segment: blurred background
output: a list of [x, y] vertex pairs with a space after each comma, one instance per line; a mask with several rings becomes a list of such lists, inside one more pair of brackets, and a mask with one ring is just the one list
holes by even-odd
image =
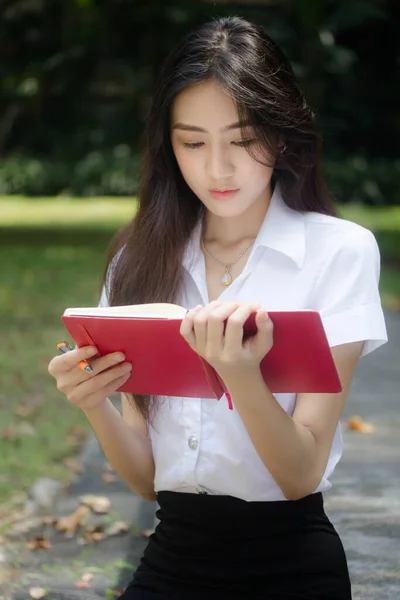
[[89, 430], [83, 416], [65, 403], [47, 372], [48, 362], [56, 352], [55, 344], [66, 337], [59, 317], [67, 306], [96, 305], [108, 242], [114, 232], [134, 214], [141, 135], [156, 75], [165, 55], [180, 36], [211, 17], [237, 14], [258, 22], [280, 44], [289, 57], [310, 105], [316, 110], [324, 139], [324, 170], [344, 216], [374, 230], [382, 252], [382, 296], [386, 311], [400, 310], [400, 180], [399, 43], [400, 3], [396, 0], [251, 0], [242, 2], [169, 0], [0, 0], [0, 14], [0, 472], [0, 535], [12, 508], [18, 504], [34, 481], [44, 475], [67, 482], [73, 474], [75, 457]]

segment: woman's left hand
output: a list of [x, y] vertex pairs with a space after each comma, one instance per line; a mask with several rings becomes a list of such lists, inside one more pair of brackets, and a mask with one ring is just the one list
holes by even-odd
[[[261, 361], [273, 346], [273, 325], [266, 311], [261, 309], [260, 303], [235, 303], [214, 301], [204, 307], [198, 306], [187, 313], [181, 324], [180, 332], [192, 349], [213, 366], [222, 378], [227, 375], [258, 369]], [[256, 311], [257, 334], [243, 341], [243, 326], [250, 315]], [[224, 322], [226, 322], [226, 327], [224, 332]]]

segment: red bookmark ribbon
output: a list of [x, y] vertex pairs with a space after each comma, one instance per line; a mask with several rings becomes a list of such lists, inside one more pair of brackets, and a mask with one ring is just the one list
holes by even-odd
[[226, 397], [228, 401], [228, 406], [229, 410], [233, 410], [233, 404], [230, 394], [227, 392], [225, 392]]

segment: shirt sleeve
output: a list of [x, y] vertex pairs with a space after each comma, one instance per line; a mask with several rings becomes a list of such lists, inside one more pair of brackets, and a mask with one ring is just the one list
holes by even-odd
[[352, 342], [365, 341], [361, 357], [376, 349], [387, 341], [386, 326], [379, 293], [380, 261], [379, 249], [374, 235], [368, 230], [362, 228], [351, 236], [345, 236], [338, 247], [331, 254], [323, 269], [317, 285], [315, 299], [315, 307], [320, 313], [330, 347]]

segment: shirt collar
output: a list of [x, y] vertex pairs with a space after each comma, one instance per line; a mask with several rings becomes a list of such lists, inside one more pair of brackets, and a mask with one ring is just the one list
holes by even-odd
[[270, 248], [287, 256], [300, 268], [303, 266], [305, 257], [305, 218], [304, 213], [292, 209], [287, 206], [283, 200], [279, 184], [276, 184], [269, 207], [256, 239], [255, 246], [262, 246]]
[[[305, 257], [305, 226], [304, 213], [292, 209], [287, 206], [283, 200], [279, 184], [277, 182], [267, 212], [256, 239], [254, 246], [254, 250], [259, 246], [272, 249], [287, 256], [300, 268], [303, 266]], [[202, 219], [200, 219], [195, 228], [188, 243], [184, 254], [183, 265], [186, 269], [190, 270], [193, 266], [201, 251], [200, 244], [202, 225]]]

